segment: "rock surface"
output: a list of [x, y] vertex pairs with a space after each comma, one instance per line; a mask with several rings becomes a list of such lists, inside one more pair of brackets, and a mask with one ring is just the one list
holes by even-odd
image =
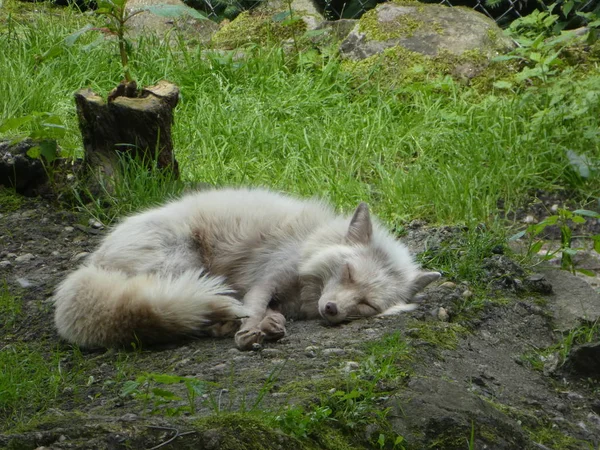
[[579, 325], [583, 322], [593, 322], [600, 319], [600, 295], [587, 283], [581, 279], [563, 270], [553, 269], [544, 272], [545, 277], [552, 286], [553, 293], [548, 297], [550, 310], [553, 316], [553, 321], [557, 330], [562, 331], [566, 331]]
[[461, 55], [468, 51], [478, 51], [488, 57], [494, 56], [501, 52], [512, 48], [512, 42], [504, 36], [495, 22], [482, 14], [467, 8], [451, 8], [435, 4], [403, 3], [383, 3], [365, 14], [341, 45], [341, 55], [354, 60], [361, 60], [382, 52], [388, 48], [399, 46], [408, 50], [430, 56], [435, 56], [443, 52], [457, 55]]

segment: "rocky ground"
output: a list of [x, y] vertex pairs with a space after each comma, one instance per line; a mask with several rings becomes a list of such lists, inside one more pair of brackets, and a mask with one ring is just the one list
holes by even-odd
[[[550, 269], [531, 276], [500, 253], [485, 259], [488, 288], [480, 293], [458, 280], [442, 280], [426, 292], [417, 311], [402, 316], [363, 320], [333, 328], [316, 321], [289, 323], [287, 338], [253, 352], [238, 352], [231, 339], [203, 339], [165, 347], [85, 352], [61, 342], [53, 327], [50, 296], [57, 283], [95, 248], [105, 231], [92, 221], [39, 199], [26, 199], [0, 208], [0, 280], [9, 294], [20, 298], [20, 311], [10, 316], [5, 307], [0, 318], [0, 352], [20, 352], [25, 347], [41, 352], [47, 361], [59, 354], [56, 364], [65, 381], [49, 404], [32, 403], [21, 407], [22, 421], [0, 411], [0, 419], [8, 422], [0, 439], [0, 448], [204, 448], [277, 448], [596, 449], [600, 444], [600, 397], [598, 344], [575, 345], [565, 361], [555, 345], [561, 342], [559, 330], [571, 330], [600, 318], [600, 296], [588, 283], [568, 273]], [[414, 225], [404, 238], [417, 252], [441, 232]], [[166, 374], [184, 378], [160, 378]]]

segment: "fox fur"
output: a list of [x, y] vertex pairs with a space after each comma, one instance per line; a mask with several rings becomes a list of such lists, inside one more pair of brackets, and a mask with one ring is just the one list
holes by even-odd
[[352, 217], [339, 216], [323, 201], [298, 199], [261, 189], [225, 189], [193, 193], [165, 205], [128, 217], [111, 231], [84, 265], [68, 276], [57, 288], [54, 295], [56, 328], [63, 338], [84, 347], [103, 347], [127, 345], [138, 340], [145, 343], [161, 342], [197, 335], [235, 335], [236, 345], [245, 350], [267, 339], [279, 339], [285, 334], [285, 319], [307, 319], [322, 318], [333, 324], [363, 317], [391, 314], [413, 309], [410, 301], [414, 294], [439, 277], [438, 272], [422, 272], [405, 247], [371, 217], [366, 203], [360, 204]]

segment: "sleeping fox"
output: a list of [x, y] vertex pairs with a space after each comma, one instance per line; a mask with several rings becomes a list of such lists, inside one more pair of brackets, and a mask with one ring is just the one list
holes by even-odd
[[439, 277], [438, 272], [422, 272], [405, 247], [371, 217], [366, 203], [359, 204], [352, 217], [339, 216], [323, 201], [298, 199], [261, 189], [224, 189], [193, 193], [165, 205], [129, 217], [113, 229], [83, 265], [64, 280], [55, 291], [55, 323], [62, 338], [84, 347], [102, 347], [127, 345], [137, 340], [153, 343], [206, 334], [217, 336], [234, 335], [239, 349], [249, 349], [266, 339], [276, 340], [285, 335], [285, 318], [300, 319], [321, 318], [333, 324], [364, 317], [393, 314], [415, 308], [410, 302], [414, 294]]

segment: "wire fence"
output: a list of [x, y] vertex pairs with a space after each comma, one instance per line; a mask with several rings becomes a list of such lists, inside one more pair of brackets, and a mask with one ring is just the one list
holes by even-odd
[[[536, 9], [545, 10], [550, 9], [543, 2], [536, 0], [506, 0], [490, 2], [489, 0], [421, 0], [425, 3], [436, 3], [451, 7], [458, 6], [467, 6], [495, 20], [499, 25], [504, 26], [516, 19], [525, 16]], [[386, 0], [315, 0], [320, 3], [326, 18], [331, 20], [360, 18], [364, 13], [374, 8], [378, 4]], [[225, 18], [234, 18], [240, 11], [251, 9], [261, 4], [263, 0], [192, 0], [196, 7], [200, 6], [210, 19], [219, 21]], [[598, 8], [599, 0], [588, 0], [579, 4], [576, 10], [581, 11], [588, 11], [594, 8]]]

